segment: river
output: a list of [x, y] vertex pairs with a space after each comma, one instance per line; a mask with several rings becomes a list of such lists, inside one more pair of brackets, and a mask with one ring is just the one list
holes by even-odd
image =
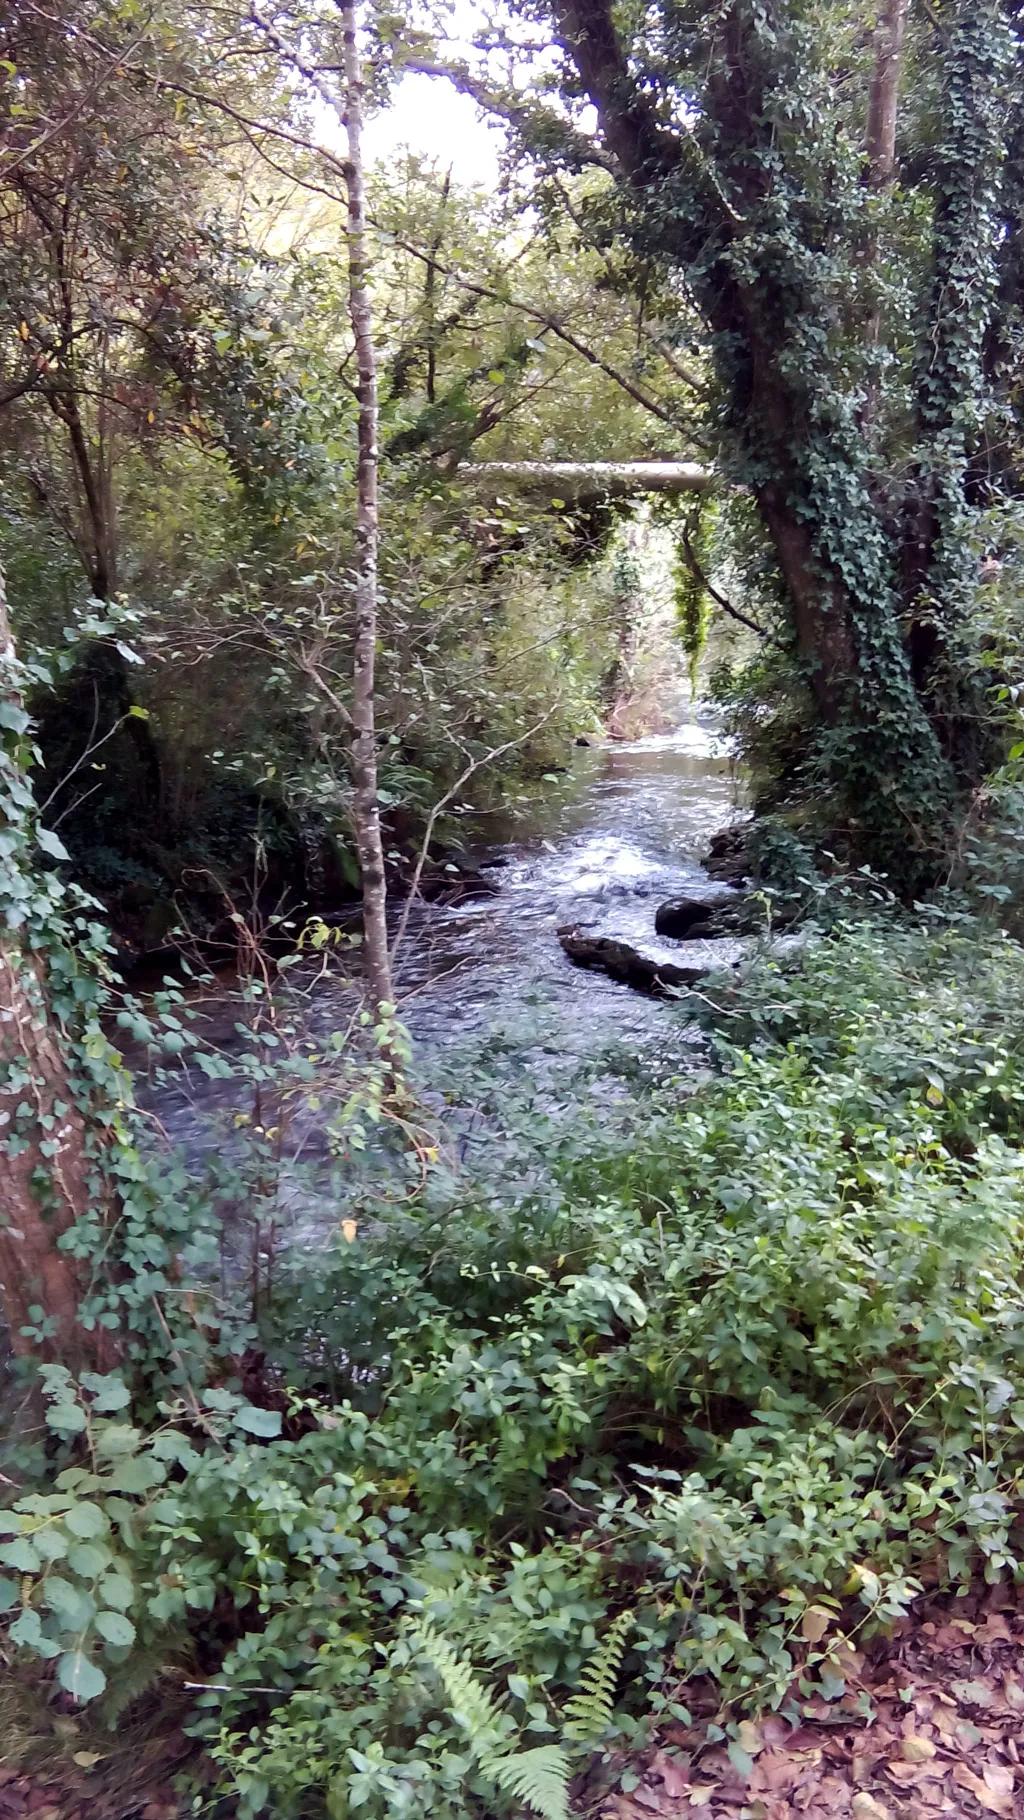
[[[395, 971], [402, 1016], [418, 1048], [445, 1046], [542, 1012], [551, 1036], [568, 1050], [617, 1037], [630, 1038], [664, 1022], [664, 1007], [601, 975], [568, 963], [557, 940], [558, 927], [574, 922], [678, 959], [680, 944], [659, 942], [653, 933], [656, 905], [675, 894], [709, 892], [709, 881], [699, 862], [711, 835], [738, 814], [736, 787], [727, 748], [712, 730], [694, 724], [634, 742], [575, 749], [568, 772], [507, 843], [482, 847], [470, 854], [497, 884], [497, 894], [448, 906], [418, 905]], [[687, 955], [718, 951], [723, 944], [687, 943]]]
[[[495, 1160], [500, 1153], [504, 1080], [509, 1103], [529, 1104], [532, 1129], [561, 1105], [571, 1110], [582, 1063], [588, 1095], [615, 1101], [622, 1077], [600, 1059], [611, 1054], [660, 1059], [664, 1066], [696, 1069], [702, 1056], [700, 1035], [663, 1000], [645, 997], [599, 973], [574, 967], [558, 945], [558, 927], [573, 922], [679, 958], [680, 944], [659, 942], [654, 934], [655, 909], [668, 896], [709, 890], [710, 882], [699, 862], [711, 835], [741, 812], [734, 770], [725, 743], [707, 726], [692, 724], [635, 742], [574, 749], [566, 772], [527, 813], [467, 850], [467, 858], [495, 882], [494, 894], [414, 907], [396, 966], [396, 996], [413, 1048], [412, 1076], [428, 1104], [441, 1109], [450, 1152], [464, 1156], [483, 1133]], [[193, 1166], [225, 1159], [236, 1149], [232, 1129], [240, 1102], [238, 1082], [209, 1080], [193, 1066], [139, 1079], [139, 1101]], [[338, 1191], [303, 1188], [288, 1169], [274, 1217], [278, 1232], [305, 1246], [318, 1244], [338, 1219]], [[313, 990], [302, 1016], [308, 1032], [323, 1042], [353, 1016], [353, 988], [329, 977]], [[230, 1032], [238, 1009], [226, 993], [213, 994], [202, 1010], [210, 1028]], [[301, 1151], [316, 1160], [318, 1119], [301, 1119]], [[721, 961], [728, 943], [686, 943], [686, 955]]]

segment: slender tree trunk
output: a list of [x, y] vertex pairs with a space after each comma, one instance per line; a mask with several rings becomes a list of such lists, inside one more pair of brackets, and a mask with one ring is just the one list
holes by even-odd
[[363, 81], [357, 42], [356, 0], [341, 0], [346, 96], [349, 286], [349, 308], [356, 349], [358, 412], [358, 494], [356, 536], [357, 559], [352, 723], [355, 832], [362, 879], [362, 905], [367, 995], [375, 1015], [393, 1001], [386, 918], [386, 884], [378, 802], [375, 711], [375, 658], [377, 634], [378, 468], [378, 412], [377, 371], [367, 279], [368, 261], [361, 140]]
[[[8, 728], [0, 745], [0, 836], [6, 836], [0, 897], [0, 1165], [0, 1316], [15, 1354], [110, 1364], [115, 1344], [103, 1328], [87, 1333], [76, 1324], [82, 1286], [75, 1258], [59, 1247], [59, 1240], [95, 1203], [97, 1168], [90, 1151], [86, 1122], [77, 1105], [61, 1035], [49, 1005], [45, 958], [22, 938], [15, 908], [31, 896], [31, 879], [26, 876], [19, 851], [33, 812], [18, 748], [24, 711], [16, 684], [15, 654], [0, 571], [0, 702], [6, 708]], [[42, 1327], [45, 1337], [39, 1342], [23, 1330]]]
[[898, 99], [901, 79], [904, 35], [909, 11], [909, 0], [885, 0], [879, 8], [874, 37], [875, 65], [870, 86], [866, 132], [866, 146], [871, 184], [881, 190], [890, 183], [894, 174]]

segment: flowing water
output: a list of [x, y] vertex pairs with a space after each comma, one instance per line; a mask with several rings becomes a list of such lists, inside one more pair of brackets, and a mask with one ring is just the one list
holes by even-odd
[[[457, 905], [417, 907], [395, 970], [402, 1017], [418, 1047], [449, 1046], [494, 1026], [506, 1027], [522, 1013], [542, 1011], [550, 1038], [571, 1051], [617, 1037], [632, 1039], [664, 1023], [664, 1007], [599, 973], [578, 969], [567, 960], [556, 937], [560, 925], [575, 924], [622, 938], [646, 952], [679, 958], [679, 943], [662, 943], [654, 934], [654, 911], [668, 896], [709, 891], [709, 880], [698, 861], [711, 835], [737, 814], [737, 791], [727, 749], [714, 733], [697, 724], [631, 743], [575, 749], [569, 772], [510, 843], [473, 854], [499, 888], [493, 897], [470, 898]], [[720, 958], [725, 944], [686, 943], [686, 956]]]
[[[570, 923], [622, 938], [649, 954], [680, 955], [680, 944], [660, 942], [653, 931], [656, 907], [670, 895], [709, 892], [710, 881], [698, 862], [712, 834], [741, 812], [728, 748], [710, 729], [693, 724], [632, 743], [575, 749], [569, 769], [540, 804], [506, 831], [514, 837], [472, 848], [466, 856], [495, 883], [494, 893], [447, 904], [416, 904], [397, 959], [395, 980], [400, 1016], [413, 1041], [413, 1078], [441, 1115], [449, 1149], [465, 1156], [479, 1137], [487, 1143], [491, 1167], [501, 1154], [500, 1116], [468, 1082], [473, 1068], [491, 1061], [504, 1072], [509, 1102], [525, 1094], [541, 1117], [572, 1113], [581, 1063], [590, 1070], [586, 1093], [611, 1115], [623, 1091], [614, 1066], [605, 1072], [602, 1058], [612, 1054], [659, 1058], [672, 1069], [700, 1067], [700, 1034], [665, 1003], [572, 964], [559, 946], [558, 928]], [[210, 1080], [191, 1066], [140, 1086], [140, 1101], [194, 1165], [229, 1157], [236, 1145], [234, 1115], [246, 1098], [238, 1083]], [[321, 1188], [302, 1188], [291, 1168], [276, 1223], [294, 1245], [315, 1247], [338, 1216], [338, 1203]], [[326, 979], [313, 990], [302, 1019], [318, 1043], [348, 1023], [358, 1002], [351, 985]], [[237, 1006], [227, 993], [207, 998], [203, 1014], [228, 1050]], [[687, 942], [685, 956], [727, 962], [734, 944]], [[324, 1140], [316, 1116], [303, 1121], [300, 1148], [314, 1159]]]

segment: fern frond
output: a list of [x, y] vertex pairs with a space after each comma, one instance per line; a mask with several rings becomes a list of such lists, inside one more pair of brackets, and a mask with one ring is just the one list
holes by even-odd
[[634, 1621], [632, 1612], [623, 1612], [613, 1622], [606, 1636], [580, 1674], [581, 1688], [567, 1703], [565, 1709], [566, 1721], [562, 1735], [574, 1742], [596, 1743], [609, 1728], [612, 1719], [617, 1678], [626, 1646], [626, 1640]]
[[480, 1762], [481, 1771], [503, 1792], [528, 1805], [543, 1820], [569, 1820], [567, 1787], [571, 1768], [564, 1752], [558, 1745], [550, 1744], [507, 1755], [490, 1754]]
[[437, 1633], [429, 1619], [413, 1621], [410, 1628], [440, 1679], [450, 1704], [453, 1715], [466, 1732], [471, 1744], [489, 1746], [499, 1723], [498, 1710], [489, 1692], [476, 1677], [471, 1666], [462, 1659], [445, 1639]]

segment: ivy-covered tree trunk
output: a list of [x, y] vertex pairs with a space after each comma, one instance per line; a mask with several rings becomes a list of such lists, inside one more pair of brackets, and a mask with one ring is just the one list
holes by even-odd
[[79, 1084], [72, 1075], [67, 1036], [52, 1006], [48, 958], [62, 948], [56, 883], [38, 872], [34, 799], [27, 776], [29, 720], [21, 698], [21, 678], [10, 628], [3, 579], [0, 572], [0, 1318], [14, 1353], [108, 1365], [117, 1349], [110, 1333], [100, 1326], [88, 1331], [78, 1321], [85, 1286], [76, 1257], [60, 1243], [79, 1220], [94, 1214], [103, 1192], [96, 1139], [79, 1104]]
[[1000, 185], [1013, 45], [1001, 0], [949, 0], [920, 28], [916, 55], [927, 58], [929, 95], [941, 121], [940, 138], [912, 176], [922, 195], [915, 258], [932, 268], [913, 319], [893, 309], [892, 185], [899, 177], [899, 100], [910, 11], [903, 0], [885, 0], [866, 45], [860, 118], [849, 102], [843, 31], [860, 32], [860, 14], [837, 22], [838, 51], [820, 23], [772, 0], [737, 0], [720, 10], [657, 6], [630, 41], [610, 0], [552, 0], [555, 32], [574, 75], [568, 86], [598, 111], [603, 156], [618, 178], [626, 232], [641, 258], [680, 274], [706, 323], [721, 396], [722, 465], [727, 478], [750, 488], [775, 553], [819, 726], [804, 774], [884, 861], [917, 853], [924, 873], [951, 840], [958, 810], [989, 762], [961, 634], [978, 573], [973, 534], [984, 499], [984, 350], [996, 296]]

